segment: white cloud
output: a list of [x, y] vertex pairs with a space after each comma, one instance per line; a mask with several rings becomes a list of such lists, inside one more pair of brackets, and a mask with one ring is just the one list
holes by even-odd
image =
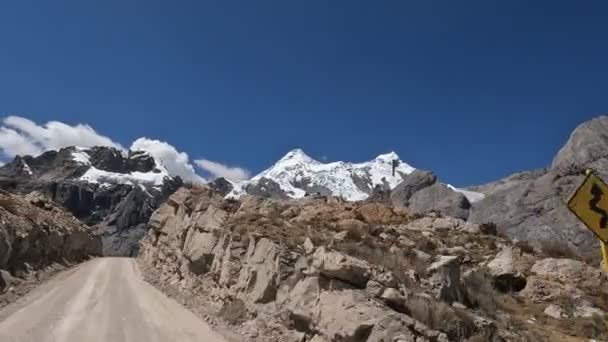
[[108, 137], [98, 134], [90, 125], [78, 124], [72, 126], [56, 121], [50, 121], [43, 125], [39, 125], [28, 119], [17, 116], [8, 116], [2, 120], [3, 126], [0, 127], [0, 148], [5, 156], [10, 157], [17, 155], [38, 155], [45, 151], [50, 150], [58, 149], [69, 146], [80, 146], [84, 147], [101, 146], [112, 146], [123, 150], [121, 145], [113, 141]]
[[250, 178], [250, 174], [248, 170], [238, 167], [230, 167], [220, 163], [204, 159], [198, 159], [193, 162], [202, 169], [210, 173], [215, 177], [223, 177], [233, 181], [240, 181], [245, 180]]
[[174, 146], [162, 141], [142, 137], [133, 142], [130, 148], [132, 150], [144, 150], [163, 162], [170, 174], [180, 176], [183, 180], [201, 183], [205, 182], [206, 180], [198, 175], [197, 175], [193, 166], [189, 161], [188, 153], [177, 151]]
[[[91, 126], [84, 124], [69, 125], [58, 121], [50, 121], [45, 124], [38, 124], [26, 118], [15, 116], [8, 116], [0, 120], [0, 161], [19, 155], [38, 155], [48, 150], [56, 150], [70, 146], [92, 147], [97, 146], [109, 146], [124, 150], [125, 148], [119, 143], [106, 136], [97, 133]], [[182, 180], [203, 183], [207, 181], [197, 174], [191, 162], [187, 153], [178, 151], [175, 147], [166, 142], [142, 137], [133, 142], [129, 149], [136, 150], [145, 150], [163, 163], [169, 173], [175, 176], [180, 176]], [[234, 181], [247, 180], [250, 176], [247, 170], [237, 167], [229, 167], [223, 164], [204, 159], [199, 159], [194, 162], [202, 169], [217, 177], [224, 177]]]

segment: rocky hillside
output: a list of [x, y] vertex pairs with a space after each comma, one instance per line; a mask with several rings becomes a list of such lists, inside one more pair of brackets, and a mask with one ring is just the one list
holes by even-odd
[[403, 207], [379, 203], [345, 202], [329, 197], [278, 201], [247, 196], [239, 200], [225, 200], [208, 187], [180, 188], [152, 215], [149, 231], [142, 244], [139, 262], [151, 281], [209, 320], [219, 316], [250, 341], [513, 341], [587, 341], [591, 338], [602, 340], [608, 338], [604, 325], [605, 314], [600, 308], [608, 308], [608, 292], [603, 285], [608, 279], [599, 269], [575, 260], [538, 254], [525, 243], [514, 244], [496, 234], [496, 226], [474, 224], [457, 218], [415, 215]]
[[67, 210], [102, 236], [103, 255], [132, 255], [137, 252], [138, 242], [145, 233], [145, 227], [152, 212], [171, 194], [182, 184], [181, 179], [171, 176], [158, 160], [143, 151], [130, 151], [126, 153], [110, 147], [99, 147], [89, 148], [70, 147], [55, 151], [48, 151], [37, 157], [27, 156], [17, 157], [11, 162], [0, 168], [0, 187], [26, 194], [32, 191], [38, 191]]
[[529, 242], [535, 249], [550, 251], [562, 251], [563, 255], [575, 254], [579, 256], [597, 258], [599, 247], [597, 240], [569, 211], [566, 204], [570, 196], [583, 179], [586, 168], [590, 168], [602, 178], [608, 181], [608, 117], [603, 116], [584, 123], [574, 130], [569, 139], [554, 158], [552, 164], [548, 169], [523, 172], [489, 184], [472, 189], [486, 194], [485, 199], [474, 204], [471, 213], [470, 220], [477, 223], [490, 222], [497, 224], [499, 231], [512, 238]]
[[31, 271], [40, 269], [52, 263], [79, 262], [89, 257], [101, 254], [101, 242], [99, 237], [70, 214], [46, 199], [42, 194], [34, 192], [25, 196], [13, 194], [0, 190], [0, 293], [9, 285], [7, 279], [12, 279], [11, 274], [24, 278]]

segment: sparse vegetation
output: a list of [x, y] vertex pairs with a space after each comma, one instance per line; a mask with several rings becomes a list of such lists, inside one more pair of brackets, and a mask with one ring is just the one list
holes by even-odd
[[408, 276], [407, 271], [411, 269], [415, 271], [417, 275], [423, 276], [426, 272], [429, 265], [425, 262], [416, 258], [415, 256], [404, 250], [402, 253], [388, 253], [381, 248], [371, 246], [365, 243], [343, 242], [336, 245], [336, 249], [354, 257], [367, 261], [372, 264], [382, 267], [387, 270], [392, 272], [400, 282], [410, 285], [414, 285], [412, 279]]
[[551, 242], [545, 242], [541, 247], [542, 252], [548, 257], [555, 258], [565, 258], [576, 259], [576, 256], [572, 250], [568, 247], [558, 242], [555, 241]]
[[463, 285], [468, 306], [469, 305], [480, 309], [487, 314], [494, 315], [497, 307], [496, 298], [498, 294], [493, 287], [493, 281], [489, 275], [486, 272], [478, 270], [473, 272], [464, 278]]
[[484, 223], [480, 225], [480, 232], [483, 234], [497, 236], [498, 234], [498, 232], [496, 224], [491, 222], [487, 222], [489, 223]]
[[431, 299], [420, 296], [411, 296], [408, 300], [406, 305], [410, 315], [415, 319], [434, 329], [446, 332], [450, 340], [461, 341], [473, 335], [476, 331], [476, 327], [472, 318], [468, 315], [466, 311], [453, 308], [446, 304], [441, 302], [437, 302]]
[[516, 240], [515, 246], [519, 248], [522, 252], [534, 255], [535, 254], [535, 250], [534, 249], [527, 241], [519, 240], [517, 242]]

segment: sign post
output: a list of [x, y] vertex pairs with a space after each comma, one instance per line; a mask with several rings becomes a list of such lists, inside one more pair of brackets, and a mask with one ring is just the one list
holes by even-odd
[[600, 241], [601, 245], [602, 254], [604, 266], [604, 269], [607, 273], [608, 271], [608, 244], [602, 241]]
[[586, 177], [582, 183], [577, 189], [568, 202], [568, 207], [596, 236], [600, 242], [605, 271], [608, 272], [608, 185], [601, 179], [593, 174], [591, 170], [586, 170]]

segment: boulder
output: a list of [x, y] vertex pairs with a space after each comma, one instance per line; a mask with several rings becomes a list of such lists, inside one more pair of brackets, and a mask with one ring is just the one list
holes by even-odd
[[414, 212], [424, 214], [424, 213], [435, 212], [444, 215], [462, 219], [465, 220], [469, 217], [469, 211], [471, 204], [463, 194], [453, 191], [445, 185], [438, 183], [416, 192], [410, 199], [409, 209]]
[[384, 284], [383, 286], [380, 282], [373, 280], [369, 280], [371, 281], [368, 281], [365, 288], [368, 294], [373, 297], [380, 297], [383, 293], [385, 288]]
[[223, 226], [227, 216], [226, 212], [210, 205], [207, 210], [202, 213], [200, 212], [193, 214], [184, 242], [183, 251], [185, 257], [191, 262], [190, 267], [191, 271], [198, 275], [207, 272], [213, 264], [214, 258], [214, 250], [222, 234]]
[[390, 199], [394, 206], [409, 206], [409, 201], [413, 194], [420, 190], [430, 186], [437, 182], [437, 178], [432, 172], [420, 170], [415, 170], [410, 174], [405, 176], [402, 182], [397, 185], [390, 193]]
[[432, 230], [433, 224], [435, 220], [434, 218], [428, 217], [424, 217], [419, 219], [418, 219], [411, 222], [406, 225], [405, 228], [409, 230], [422, 231], [428, 231]]
[[432, 330], [420, 323], [414, 320], [408, 316], [395, 313], [389, 313], [380, 319], [373, 329], [366, 342], [383, 342], [387, 341], [410, 342], [428, 341], [441, 342], [448, 342], [448, 338], [445, 334], [438, 331]]
[[286, 301], [283, 305], [283, 309], [286, 310], [289, 316], [290, 320], [294, 322], [298, 331], [310, 331], [314, 323], [313, 321], [317, 302], [320, 292], [319, 280], [318, 277], [305, 277], [296, 284], [286, 297]]
[[254, 236], [250, 236], [250, 242], [244, 264], [240, 272], [236, 287], [243, 292], [248, 300], [253, 303], [267, 303], [274, 300], [278, 286], [279, 260], [281, 250], [279, 246], [267, 238], [258, 238]]
[[436, 261], [428, 268], [428, 272], [432, 277], [432, 283], [435, 284], [438, 289], [436, 292], [436, 298], [451, 304], [453, 302], [464, 302], [464, 297], [462, 287], [460, 280], [460, 264], [457, 256], [438, 256]]
[[567, 284], [575, 282], [581, 284], [586, 287], [602, 289], [608, 280], [608, 276], [599, 268], [592, 267], [582, 262], [570, 259], [548, 258], [535, 262], [530, 271], [540, 277], [550, 280], [557, 281]]
[[371, 265], [364, 261], [350, 256], [337, 251], [329, 251], [324, 247], [319, 247], [312, 256], [312, 260], [311, 264], [322, 274], [327, 277], [337, 279], [358, 287], [360, 288], [364, 288], [372, 273]]
[[315, 247], [312, 241], [309, 237], [306, 237], [303, 246], [305, 253], [308, 255], [313, 253], [315, 249]]
[[392, 288], [386, 288], [381, 295], [380, 298], [386, 302], [389, 307], [393, 308], [398, 311], [403, 312], [405, 311], [406, 299], [407, 299], [399, 290]]
[[329, 341], [320, 335], [316, 334], [318, 335], [314, 335], [308, 342], [329, 342]]
[[567, 298], [574, 303], [583, 304], [585, 293], [571, 283], [562, 284], [562, 283], [550, 280], [543, 277], [533, 276], [528, 277], [526, 287], [518, 294], [521, 296], [533, 302], [538, 303], [554, 302], [564, 300], [562, 299]]
[[450, 217], [443, 218], [439, 218], [434, 221], [432, 227], [433, 230], [439, 232], [446, 232], [451, 230], [455, 230], [462, 229], [465, 225], [465, 221], [456, 218]]
[[520, 251], [512, 247], [506, 247], [499, 252], [486, 266], [488, 268], [490, 275], [494, 277], [494, 283], [496, 288], [502, 292], [517, 292], [522, 290], [526, 285], [526, 279], [525, 275], [530, 268], [532, 261], [531, 257], [526, 256]]
[[567, 318], [566, 314], [560, 306], [554, 304], [550, 304], [544, 311], [545, 315], [546, 315], [554, 319], [560, 320], [561, 319]]
[[318, 304], [318, 310], [315, 318], [317, 330], [329, 340], [334, 341], [366, 341], [372, 330], [379, 320], [386, 314], [387, 310], [383, 305], [378, 302], [371, 299], [364, 291], [358, 290], [343, 290], [341, 291], [325, 291], [320, 294]]
[[583, 305], [577, 306], [574, 312], [574, 316], [578, 318], [592, 318], [595, 316], [601, 317], [605, 317], [606, 313], [606, 312], [600, 309], [587, 304], [588, 305]]
[[479, 234], [481, 231], [480, 225], [472, 222], [466, 222], [464, 228], [463, 226], [463, 231], [464, 231], [471, 234]]
[[4, 291], [11, 287], [13, 285], [17, 283], [17, 279], [12, 276], [8, 271], [0, 269], [0, 291]]

